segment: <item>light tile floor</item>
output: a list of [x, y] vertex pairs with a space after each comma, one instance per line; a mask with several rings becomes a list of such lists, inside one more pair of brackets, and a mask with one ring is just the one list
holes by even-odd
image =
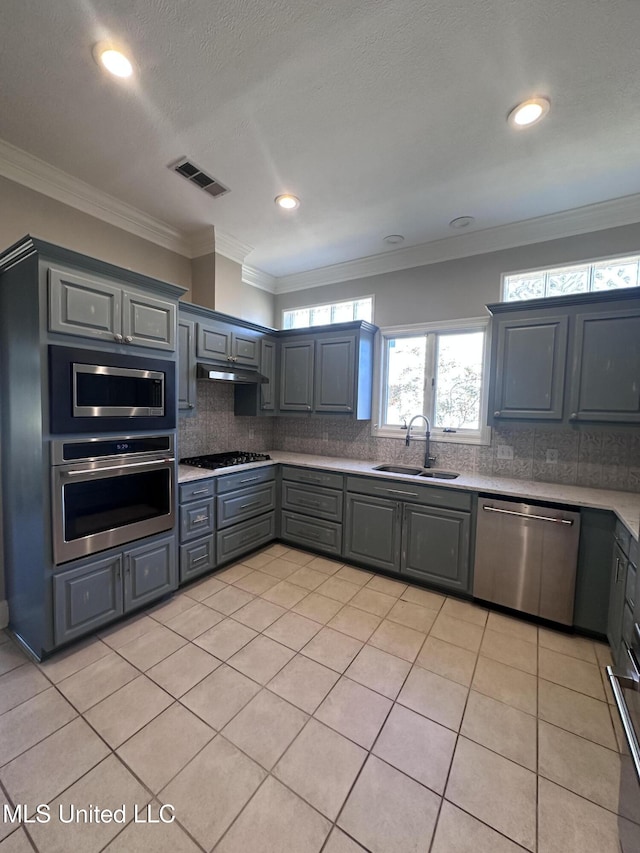
[[[640, 813], [635, 802], [618, 805], [623, 739], [602, 668], [610, 661], [607, 646], [550, 630], [304, 552], [275, 545], [174, 595], [171, 599], [72, 647], [39, 666], [29, 661], [6, 634], [0, 631], [0, 806], [52, 804], [51, 823], [0, 824], [1, 853], [40, 851], [192, 853], [199, 850], [231, 853], [473, 853], [639, 853]], [[57, 810], [61, 804], [65, 818], [70, 806], [126, 809], [126, 823], [60, 823]], [[133, 815], [157, 817], [163, 803], [175, 808], [174, 824], [135, 822]]]

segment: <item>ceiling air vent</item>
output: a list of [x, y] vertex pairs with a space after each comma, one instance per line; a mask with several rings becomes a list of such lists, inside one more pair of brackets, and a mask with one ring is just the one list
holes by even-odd
[[229, 192], [229, 188], [225, 186], [202, 170], [192, 162], [184, 158], [180, 159], [168, 167], [212, 196], [217, 197]]

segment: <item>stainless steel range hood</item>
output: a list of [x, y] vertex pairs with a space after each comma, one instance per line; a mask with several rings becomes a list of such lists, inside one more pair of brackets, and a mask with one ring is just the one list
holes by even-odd
[[231, 366], [219, 366], [202, 363], [198, 363], [196, 375], [197, 379], [203, 379], [213, 381], [224, 382], [236, 384], [265, 384], [270, 381], [267, 377], [254, 370], [241, 369]]

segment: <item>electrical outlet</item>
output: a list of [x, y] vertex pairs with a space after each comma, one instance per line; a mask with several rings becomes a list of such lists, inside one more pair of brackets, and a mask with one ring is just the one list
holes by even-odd
[[251, 440], [255, 438], [255, 432], [254, 428], [250, 427], [248, 430], [248, 439]]
[[546, 454], [546, 463], [553, 464], [558, 464], [558, 449], [547, 449]]
[[500, 445], [500, 443], [497, 447], [497, 459], [502, 460], [513, 460], [513, 447], [508, 445]]
[[328, 442], [328, 438], [329, 438], [327, 430], [323, 430], [322, 433], [322, 441], [324, 442]]

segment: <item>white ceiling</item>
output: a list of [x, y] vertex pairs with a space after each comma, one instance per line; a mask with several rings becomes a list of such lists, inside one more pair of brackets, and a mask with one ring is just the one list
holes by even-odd
[[[479, 230], [640, 193], [640, 50], [640, 2], [627, 0], [261, 0], [2, 0], [0, 43], [0, 138], [183, 232], [197, 232], [210, 225], [253, 248], [245, 262], [276, 277], [385, 252], [384, 235], [403, 233], [406, 248], [452, 236], [448, 221], [460, 215], [474, 215]], [[104, 74], [92, 60], [91, 46], [106, 37], [126, 45], [137, 67], [133, 81], [121, 82]], [[232, 189], [216, 201], [165, 168], [183, 154]], [[512, 106], [535, 93], [549, 96], [553, 106], [546, 121], [525, 131], [513, 131], [504, 119]], [[272, 201], [283, 190], [298, 194], [303, 204], [293, 216], [278, 211]]]

